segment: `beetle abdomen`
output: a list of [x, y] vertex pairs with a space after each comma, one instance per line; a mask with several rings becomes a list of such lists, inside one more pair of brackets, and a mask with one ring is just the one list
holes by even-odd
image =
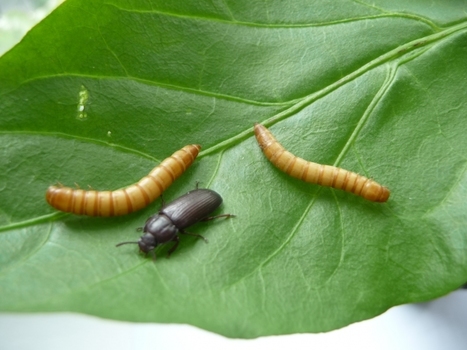
[[193, 162], [197, 156], [201, 147], [198, 145], [188, 145], [183, 148], [164, 160], [147, 175], [138, 182], [125, 188], [114, 191], [101, 191], [74, 189], [68, 187], [50, 186], [46, 193], [46, 200], [50, 205], [59, 210], [80, 215], [101, 216], [105, 217], [123, 215], [139, 210], [147, 206], [161, 195], [163, 191], [169, 187]]
[[205, 218], [221, 205], [222, 199], [220, 195], [214, 191], [207, 189], [196, 189], [185, 194], [166, 205], [159, 213], [165, 215], [170, 218], [173, 223], [180, 229], [184, 229]]

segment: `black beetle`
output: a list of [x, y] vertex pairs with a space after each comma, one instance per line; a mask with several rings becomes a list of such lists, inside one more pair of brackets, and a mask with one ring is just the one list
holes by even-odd
[[234, 217], [235, 215], [229, 214], [225, 214], [209, 217], [208, 215], [220, 206], [222, 202], [221, 196], [214, 191], [207, 189], [200, 189], [196, 188], [166, 205], [163, 205], [160, 211], [156, 214], [148, 218], [143, 228], [144, 233], [138, 241], [124, 242], [117, 244], [116, 247], [126, 244], [138, 244], [141, 252], [147, 253], [151, 252], [155, 260], [154, 250], [157, 246], [171, 241], [175, 242], [168, 252], [167, 258], [175, 251], [179, 243], [179, 233], [195, 236], [202, 239], [207, 242], [206, 238], [200, 235], [187, 232], [184, 229], [200, 221], [206, 221], [221, 217]]

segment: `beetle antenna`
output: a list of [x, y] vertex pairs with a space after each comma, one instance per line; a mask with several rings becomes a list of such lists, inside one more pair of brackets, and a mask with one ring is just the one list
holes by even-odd
[[138, 241], [129, 241], [127, 242], [122, 242], [117, 244], [116, 247], [118, 247], [125, 244], [137, 244], [140, 242]]

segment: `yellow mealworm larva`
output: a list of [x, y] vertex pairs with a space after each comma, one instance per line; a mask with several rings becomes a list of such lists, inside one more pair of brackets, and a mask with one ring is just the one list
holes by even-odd
[[390, 194], [389, 190], [376, 182], [366, 177], [350, 171], [333, 166], [319, 164], [307, 161], [294, 155], [286, 150], [274, 137], [268, 129], [262, 125], [256, 123], [254, 129], [255, 135], [259, 145], [262, 150], [271, 163], [284, 172], [293, 177], [308, 182], [343, 190], [360, 196], [368, 200], [376, 202], [386, 202]]
[[50, 205], [59, 210], [80, 215], [99, 216], [105, 217], [123, 215], [139, 210], [147, 206], [161, 195], [193, 162], [197, 156], [201, 147], [198, 145], [187, 145], [164, 160], [147, 175], [138, 182], [123, 189], [112, 191], [102, 191], [75, 189], [61, 186], [50, 186], [46, 193], [46, 200]]

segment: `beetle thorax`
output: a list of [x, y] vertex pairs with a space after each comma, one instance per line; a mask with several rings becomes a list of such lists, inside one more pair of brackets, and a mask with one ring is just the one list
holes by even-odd
[[146, 223], [143, 230], [144, 234], [141, 239], [148, 235], [152, 235], [155, 241], [155, 245], [165, 243], [173, 240], [178, 233], [178, 229], [173, 223], [166, 215], [160, 214], [156, 214], [149, 218]]

